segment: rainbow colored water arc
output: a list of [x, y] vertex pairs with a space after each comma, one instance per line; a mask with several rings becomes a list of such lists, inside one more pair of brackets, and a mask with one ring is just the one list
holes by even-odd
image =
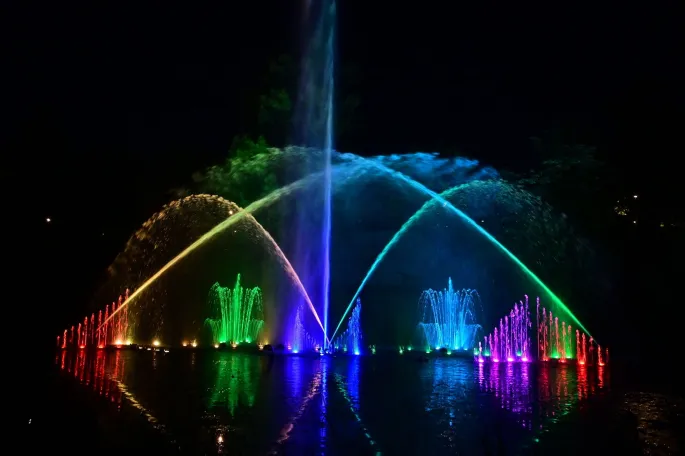
[[436, 201], [442, 204], [456, 214], [470, 226], [483, 235], [511, 260], [550, 297], [553, 303], [567, 313], [576, 325], [590, 336], [589, 332], [556, 294], [544, 284], [540, 278], [536, 275], [508, 249], [489, 233], [466, 214], [444, 198], [456, 189], [451, 189], [439, 194], [400, 172], [393, 170], [383, 165], [364, 158], [357, 158], [407, 183], [416, 189], [430, 196], [431, 200], [427, 201], [403, 226], [395, 235], [384, 250], [380, 253], [348, 305], [331, 337], [333, 339], [353, 306], [362, 289], [370, 276], [387, 252], [391, 246], [397, 242], [397, 238], [404, 232], [409, 224], [417, 219], [420, 214]]
[[239, 211], [206, 233], [171, 260], [145, 282], [134, 292], [99, 326], [98, 331], [120, 311], [125, 308], [137, 297], [168, 270], [184, 258], [208, 241], [245, 217], [258, 228], [267, 239], [274, 250], [287, 273], [303, 296], [313, 315], [323, 332], [325, 340], [329, 341], [322, 323], [310, 298], [299, 277], [289, 261], [273, 238], [250, 213], [273, 202], [285, 194], [297, 190], [308, 183], [310, 179], [303, 179], [274, 192], [242, 209], [236, 205]]

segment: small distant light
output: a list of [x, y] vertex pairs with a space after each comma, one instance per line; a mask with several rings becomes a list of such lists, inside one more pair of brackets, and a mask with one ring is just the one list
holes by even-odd
[[299, 350], [295, 349], [291, 351], [296, 354], [299, 353]]
[[157, 347], [158, 346], [160, 345], [160, 341], [156, 339], [156, 340], [153, 341], [153, 345]]
[[637, 199], [638, 197], [638, 195], [636, 194], [632, 196], [634, 197], [632, 198]]
[[633, 224], [636, 224], [638, 222], [635, 220], [634, 219]]
[[127, 345], [132, 345], [132, 340], [128, 339], [126, 342]]
[[223, 443], [224, 440], [222, 435], [220, 435], [217, 437], [217, 441], [219, 444]]
[[359, 351], [355, 351], [354, 353], [355, 355], [359, 355], [361, 353]]
[[118, 346], [123, 345], [123, 341], [121, 339], [117, 339], [115, 342], [115, 346], [116, 345]]
[[50, 223], [51, 222], [51, 218], [47, 217], [46, 220], [47, 223]]
[[164, 349], [165, 354], [166, 353], [169, 353], [169, 350], [168, 349]]
[[214, 344], [214, 348], [218, 348], [217, 349], [219, 348], [219, 344]]
[[484, 219], [481, 219], [481, 223], [485, 223]]
[[183, 341], [182, 344], [183, 347], [187, 347], [188, 346], [188, 342], [187, 341]]
[[194, 340], [191, 344], [193, 348], [196, 348], [197, 346], [197, 342], [195, 341]]

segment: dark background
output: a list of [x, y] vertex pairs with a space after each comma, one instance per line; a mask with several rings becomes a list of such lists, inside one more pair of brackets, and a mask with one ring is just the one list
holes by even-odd
[[[678, 328], [670, 317], [678, 314], [676, 289], [683, 235], [682, 229], [664, 234], [654, 227], [660, 217], [682, 211], [680, 178], [684, 105], [681, 18], [675, 2], [578, 4], [533, 6], [507, 2], [470, 3], [438, 2], [422, 4], [350, 1], [339, 4], [338, 56], [340, 64], [355, 63], [362, 74], [357, 88], [363, 125], [337, 141], [337, 149], [368, 155], [434, 150], [473, 157], [503, 170], [525, 171], [537, 162], [529, 138], [553, 132], [565, 142], [597, 145], [600, 156], [619, 174], [626, 193], [639, 193], [643, 211], [651, 216], [652, 225], [618, 230], [606, 252], [619, 267], [614, 277], [619, 294], [606, 308], [598, 308], [599, 320], [617, 319], [609, 338], [635, 337], [645, 353], [667, 341]], [[148, 2], [129, 7], [120, 3], [13, 4], [8, 11], [9, 74], [4, 172], [9, 189], [20, 196], [19, 220], [7, 227], [15, 234], [8, 240], [18, 252], [16, 288], [29, 295], [49, 334], [81, 315], [98, 280], [131, 233], [155, 210], [172, 198], [168, 189], [188, 183], [192, 173], [225, 158], [233, 137], [251, 129], [256, 115], [255, 98], [263, 89], [268, 63], [282, 53], [298, 54], [300, 2], [254, 1], [180, 6]], [[16, 248], [16, 232], [26, 233], [28, 247]]]

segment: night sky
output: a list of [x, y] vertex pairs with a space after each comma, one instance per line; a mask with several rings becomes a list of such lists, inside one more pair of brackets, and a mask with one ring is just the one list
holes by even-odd
[[[40, 268], [51, 271], [44, 284], [52, 289], [67, 286], [84, 304], [100, 276], [133, 231], [153, 212], [170, 199], [169, 189], [188, 183], [193, 172], [224, 159], [234, 136], [243, 132], [255, 117], [254, 95], [261, 90], [266, 65], [280, 53], [298, 54], [300, 1], [252, 1], [171, 6], [163, 2], [140, 2], [132, 9], [118, 3], [46, 4], [12, 10], [10, 60], [12, 113], [5, 124], [6, 160], [17, 160], [9, 179], [13, 189], [33, 198], [24, 223], [36, 234], [34, 246], [42, 257]], [[502, 169], [527, 170], [532, 158], [529, 138], [558, 130], [567, 141], [596, 145], [605, 159], [635, 181], [635, 188], [654, 205], [680, 207], [681, 185], [676, 185], [682, 153], [682, 129], [685, 105], [682, 36], [678, 12], [669, 4], [616, 2], [614, 7], [546, 4], [529, 8], [518, 2], [390, 2], [344, 1], [339, 6], [338, 61], [357, 64], [361, 71], [360, 95], [364, 124], [358, 133], [338, 143], [338, 149], [367, 155], [419, 151], [456, 151]]]

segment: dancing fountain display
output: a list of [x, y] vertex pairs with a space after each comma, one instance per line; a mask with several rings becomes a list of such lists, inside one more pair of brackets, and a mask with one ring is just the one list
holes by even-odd
[[[480, 168], [475, 160], [445, 159], [429, 154], [366, 158], [333, 151], [334, 65], [336, 6], [333, 0], [307, 3], [308, 38], [305, 44], [300, 91], [295, 110], [296, 134], [292, 141], [300, 146], [271, 151], [252, 158], [240, 158], [244, 170], [252, 159], [257, 169], [277, 160], [273, 158], [296, 153], [305, 156], [297, 170], [297, 180], [292, 180], [243, 208], [216, 195], [192, 195], [169, 204], [147, 221], [126, 246], [140, 252], [143, 244], [151, 256], [164, 249], [157, 262], [137, 257], [125, 266], [146, 264], [147, 270], [131, 271], [125, 286], [139, 285], [103, 311], [92, 315], [57, 337], [58, 348], [100, 346], [125, 344], [136, 337], [133, 330], [143, 303], [128, 311], [147, 291], [158, 292], [153, 285], [171, 269], [221, 235], [235, 233], [239, 226], [247, 225], [252, 239], [259, 239], [286, 274], [299, 295], [297, 300], [287, 300], [282, 315], [267, 312], [281, 328], [278, 341], [295, 351], [320, 347], [326, 350], [331, 340], [354, 339], [340, 344], [355, 352], [361, 349], [360, 310], [359, 295], [387, 255], [424, 217], [444, 211], [461, 226], [479, 236], [530, 283], [537, 286], [554, 309], [555, 317], [543, 308], [537, 322], [537, 349], [532, 349], [526, 326], [531, 324], [527, 304], [516, 305], [477, 349], [481, 359], [492, 350], [499, 359], [563, 359], [578, 357], [579, 362], [606, 359], [587, 331], [561, 300], [516, 255], [484, 228], [483, 201], [512, 199], [510, 212], [524, 225], [535, 219], [528, 209], [543, 207], [537, 198], [498, 178], [495, 170]], [[333, 330], [329, 332], [330, 307], [332, 198], [371, 179], [383, 179], [421, 199], [422, 205], [395, 233], [375, 257]], [[474, 348], [481, 328], [475, 312], [480, 304], [478, 294], [473, 290], [454, 291], [451, 280], [443, 291], [426, 290], [420, 300], [422, 313], [418, 327], [424, 344], [430, 349], [467, 350]], [[252, 301], [235, 303], [236, 296], [217, 284], [210, 291], [213, 313], [206, 321], [216, 343], [255, 341], [267, 321], [261, 301], [261, 294]], [[193, 218], [208, 212], [197, 208], [212, 208], [212, 229], [195, 222], [202, 228], [179, 247], [158, 239], [155, 226], [173, 218], [182, 219], [185, 210], [192, 207]], [[255, 219], [255, 213], [283, 203], [288, 197], [299, 205], [294, 222], [283, 229], [292, 245], [281, 244]], [[545, 206], [537, 225], [550, 228], [550, 212]], [[240, 185], [242, 172], [231, 169], [236, 185]], [[561, 315], [574, 325], [576, 341], [570, 324], [556, 319]], [[322, 206], [312, 197], [313, 193], [324, 196]], [[501, 206], [489, 212], [499, 217]], [[289, 175], [284, 165], [278, 175]], [[321, 208], [324, 212], [321, 218], [313, 217]], [[348, 329], [336, 339], [346, 322]], [[544, 231], [546, 236], [552, 237], [557, 233]], [[168, 321], [160, 317], [160, 326]], [[283, 250], [289, 252], [292, 264]], [[468, 201], [477, 201], [476, 208]], [[411, 320], [412, 330], [417, 320]]]
[[[198, 195], [181, 199], [191, 204], [212, 200], [225, 207], [225, 219], [213, 228], [202, 235], [163, 266], [150, 275], [146, 273], [140, 276], [149, 278], [103, 319], [98, 328], [107, 323], [109, 328], [112, 319], [116, 317], [170, 270], [191, 254], [209, 245], [212, 240], [225, 233], [232, 233], [239, 223], [246, 222], [253, 228], [255, 239], [262, 239], [267, 249], [281, 266], [302, 297], [312, 316], [323, 332], [325, 326], [323, 321], [318, 318], [318, 312], [297, 272], [273, 237], [256, 220], [253, 214], [281, 202], [286, 198], [296, 196], [303, 190], [320, 181], [324, 176], [320, 173], [312, 173], [302, 179], [287, 185], [273, 192], [242, 209], [229, 201], [207, 195]], [[334, 181], [338, 192], [344, 190], [345, 186], [353, 184], [359, 179], [374, 179], [383, 178], [402, 185], [413, 180], [388, 167], [394, 164], [380, 159], [366, 159], [348, 154], [336, 155], [340, 161], [333, 168]], [[402, 227], [379, 254], [363, 280], [355, 295], [354, 304], [358, 295], [389, 250], [395, 247], [408, 230], [415, 225], [416, 221], [431, 213], [430, 209], [449, 208], [450, 204], [443, 202], [443, 196], [438, 195], [423, 205]], [[503, 194], [505, 198], [521, 198], [525, 197], [509, 191], [509, 187], [497, 182], [491, 184], [483, 183], [463, 184], [452, 190], [441, 194], [459, 195], [463, 192], [484, 192], [497, 195]], [[172, 203], [154, 219], [167, 220], [173, 207], [182, 206], [187, 203]], [[575, 317], [558, 304], [550, 294], [551, 302], [574, 323]], [[524, 276], [538, 283], [539, 279], [531, 277], [527, 270], [518, 259], [513, 264], [522, 268]], [[345, 312], [339, 322], [334, 335], [346, 321], [349, 313]], [[473, 223], [468, 222], [463, 214], [460, 218], [466, 220], [465, 229], [473, 228]], [[410, 184], [408, 189], [426, 193], [419, 187]], [[437, 161], [435, 165], [444, 168], [450, 162]], [[316, 337], [321, 345], [330, 337]], [[135, 236], [149, 237], [150, 233], [144, 232]], [[520, 207], [521, 201], [517, 200], [511, 205]], [[294, 321], [290, 316], [279, 321]], [[421, 163], [424, 167], [426, 158], [422, 157]], [[476, 232], [483, 232], [483, 228], [477, 227]], [[412, 161], [407, 157], [404, 166]], [[492, 236], [488, 235], [484, 239], [491, 241]], [[504, 258], [512, 258], [509, 251]], [[587, 334], [579, 324], [575, 326]], [[294, 313], [298, 307], [292, 307]], [[548, 217], [544, 211], [543, 216]]]
[[422, 344], [429, 350], [433, 348], [437, 350], [444, 348], [448, 350], [469, 350], [473, 348], [479, 331], [481, 327], [477, 322], [477, 308], [480, 304], [478, 293], [474, 290], [465, 289], [458, 291], [454, 291], [452, 278], [448, 278], [448, 288], [438, 291], [431, 289], [423, 291], [419, 303], [422, 314], [421, 320], [418, 326], [422, 336]]
[[360, 355], [362, 351], [361, 310], [362, 306], [360, 298], [358, 298], [355, 306], [351, 314], [348, 324], [348, 328], [337, 338], [333, 340], [334, 350], [341, 350], [345, 353], [351, 353], [355, 355]]
[[249, 343], [257, 341], [264, 326], [262, 295], [260, 287], [250, 288], [244, 288], [241, 284], [241, 277], [239, 273], [232, 289], [222, 286], [217, 282], [210, 289], [208, 299], [213, 317], [207, 318], [204, 323], [211, 328], [214, 344], [223, 344], [227, 343], [236, 344], [244, 342]]

